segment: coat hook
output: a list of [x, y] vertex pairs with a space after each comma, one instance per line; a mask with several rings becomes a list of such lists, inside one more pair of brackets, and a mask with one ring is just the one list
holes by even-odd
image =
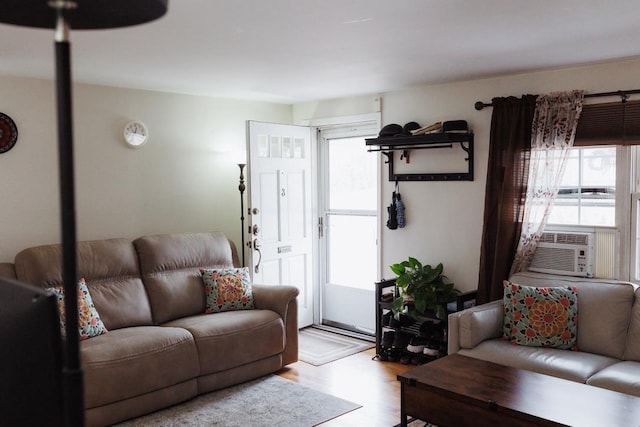
[[401, 156], [400, 155], [400, 160], [402, 160], [404, 158], [407, 164], [410, 163], [410, 155], [409, 150], [403, 150]]

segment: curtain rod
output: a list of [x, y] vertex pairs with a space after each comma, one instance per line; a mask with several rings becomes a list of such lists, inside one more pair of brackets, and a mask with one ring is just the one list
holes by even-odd
[[[590, 94], [585, 94], [584, 97], [587, 98], [597, 97], [616, 96], [620, 96], [623, 102], [627, 101], [628, 96], [632, 94], [640, 94], [640, 89], [635, 89], [633, 90], [627, 90], [621, 91], [621, 90], [609, 92], [596, 93]], [[479, 101], [474, 104], [474, 108], [479, 111], [486, 107], [492, 107], [494, 103], [484, 103], [481, 101]]]

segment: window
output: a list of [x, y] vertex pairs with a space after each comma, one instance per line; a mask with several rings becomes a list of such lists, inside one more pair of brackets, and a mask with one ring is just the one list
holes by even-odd
[[570, 152], [559, 191], [549, 217], [548, 224], [592, 226], [604, 226], [615, 227], [616, 223], [616, 146], [573, 148]]
[[559, 191], [549, 216], [547, 230], [552, 231], [564, 230], [590, 232], [595, 234], [595, 256], [596, 276], [640, 282], [640, 174], [636, 165], [640, 165], [637, 159], [640, 154], [640, 101], [628, 101], [585, 105], [579, 122], [573, 149], [570, 153]]

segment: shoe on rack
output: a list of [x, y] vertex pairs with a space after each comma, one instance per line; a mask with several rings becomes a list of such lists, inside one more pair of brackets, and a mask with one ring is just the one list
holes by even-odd
[[398, 329], [402, 327], [407, 327], [413, 325], [417, 320], [410, 316], [402, 314], [399, 314], [396, 319], [396, 316], [392, 314], [389, 325], [391, 327]]
[[388, 360], [391, 362], [398, 362], [400, 359], [400, 352], [392, 349], [389, 349], [389, 351], [387, 353]]
[[435, 329], [435, 325], [433, 321], [431, 320], [426, 320], [421, 324], [419, 329], [422, 336], [429, 338], [434, 334]]
[[412, 357], [411, 362], [414, 365], [421, 365], [425, 363], [426, 363], [427, 360], [426, 360], [425, 356], [421, 355], [417, 355]]
[[421, 336], [415, 336], [411, 338], [410, 342], [407, 347], [407, 351], [412, 352], [410, 353], [422, 354], [427, 343], [427, 339]]
[[393, 341], [393, 348], [399, 350], [406, 350], [411, 338], [411, 336], [410, 335], [400, 331], [396, 331], [395, 337]]
[[402, 327], [407, 327], [412, 325], [416, 323], [416, 319], [408, 315], [400, 314], [399, 316], [399, 320]]
[[381, 347], [387, 349], [388, 349], [392, 348], [395, 340], [395, 332], [393, 331], [385, 331], [382, 338], [381, 343]]
[[388, 361], [388, 353], [386, 349], [382, 348], [381, 349], [377, 356], [378, 356], [378, 360], [383, 361]]
[[437, 357], [440, 353], [438, 349], [439, 348], [431, 348], [427, 346], [426, 346], [423, 351], [423, 354], [427, 356], [433, 357]]
[[380, 301], [385, 302], [389, 302], [393, 301], [394, 297], [394, 293], [392, 292], [383, 292], [380, 297]]
[[382, 315], [381, 322], [382, 326], [390, 326], [390, 322], [393, 315], [392, 311], [388, 311]]

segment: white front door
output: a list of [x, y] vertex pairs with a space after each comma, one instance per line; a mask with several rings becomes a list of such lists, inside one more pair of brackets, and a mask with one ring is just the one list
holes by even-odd
[[310, 128], [306, 127], [249, 121], [248, 167], [249, 195], [249, 225], [251, 232], [251, 268], [254, 282], [270, 285], [286, 284], [296, 286], [300, 292], [298, 299], [298, 324], [300, 328], [313, 324], [313, 279], [314, 275], [313, 248], [312, 160]]

